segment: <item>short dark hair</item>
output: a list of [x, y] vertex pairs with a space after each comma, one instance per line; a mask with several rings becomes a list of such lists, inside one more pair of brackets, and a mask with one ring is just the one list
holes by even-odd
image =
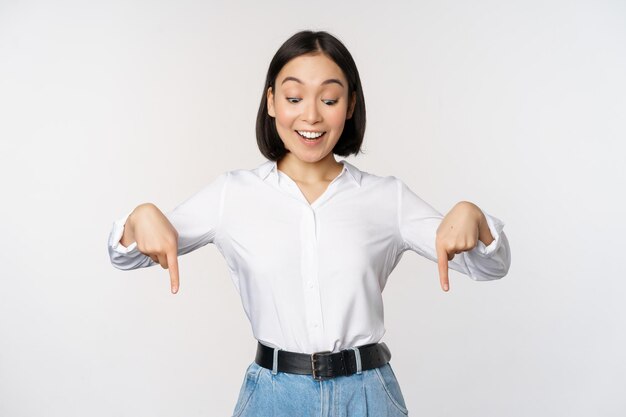
[[348, 103], [350, 103], [354, 92], [356, 96], [356, 102], [352, 116], [346, 120], [342, 134], [332, 152], [341, 156], [357, 155], [361, 150], [366, 124], [366, 110], [360, 77], [355, 63], [351, 55], [342, 42], [332, 35], [324, 31], [316, 31], [305, 30], [296, 33], [281, 45], [270, 63], [257, 116], [256, 127], [257, 144], [262, 154], [270, 160], [278, 161], [288, 152], [280, 138], [275, 125], [275, 119], [268, 114], [267, 101], [267, 92], [270, 86], [275, 93], [276, 76], [289, 61], [304, 54], [319, 53], [326, 55], [340, 67], [348, 82]]

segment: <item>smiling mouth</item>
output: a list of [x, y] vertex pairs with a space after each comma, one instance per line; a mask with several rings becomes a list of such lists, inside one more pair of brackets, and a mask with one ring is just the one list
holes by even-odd
[[319, 137], [313, 138], [309, 138], [300, 134], [298, 131], [295, 131], [300, 137], [306, 141], [314, 142], [324, 137], [325, 137], [326, 132], [324, 131]]

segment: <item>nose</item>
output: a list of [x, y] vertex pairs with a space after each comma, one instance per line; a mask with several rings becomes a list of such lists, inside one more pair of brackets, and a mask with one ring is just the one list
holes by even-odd
[[309, 100], [303, 110], [302, 116], [302, 120], [312, 125], [320, 121], [321, 121], [321, 112], [319, 111], [318, 104], [315, 100]]

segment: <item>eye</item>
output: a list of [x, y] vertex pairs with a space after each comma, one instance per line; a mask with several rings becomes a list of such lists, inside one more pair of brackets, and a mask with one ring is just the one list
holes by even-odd
[[[287, 97], [286, 99], [289, 103], [296, 104], [302, 99], [291, 97]], [[337, 103], [338, 100], [323, 100], [324, 103], [330, 106], [331, 106]], [[292, 100], [296, 100], [297, 101], [292, 101]]]

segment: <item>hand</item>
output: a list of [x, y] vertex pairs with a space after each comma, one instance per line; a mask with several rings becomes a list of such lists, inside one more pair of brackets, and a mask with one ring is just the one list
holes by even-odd
[[171, 293], [176, 294], [179, 287], [179, 272], [177, 259], [178, 255], [178, 233], [163, 213], [154, 205], [150, 203], [146, 203], [139, 206], [131, 213], [128, 219], [128, 223], [131, 228], [134, 239], [137, 243], [137, 247], [140, 252], [150, 257], [154, 262], [158, 263], [165, 269], [169, 269], [171, 285]]
[[437, 230], [436, 239], [436, 248], [441, 287], [445, 291], [449, 291], [448, 262], [452, 260], [456, 254], [473, 249], [477, 245], [480, 230], [486, 220], [483, 213], [477, 206], [470, 202], [462, 201], [455, 205], [442, 220]]

